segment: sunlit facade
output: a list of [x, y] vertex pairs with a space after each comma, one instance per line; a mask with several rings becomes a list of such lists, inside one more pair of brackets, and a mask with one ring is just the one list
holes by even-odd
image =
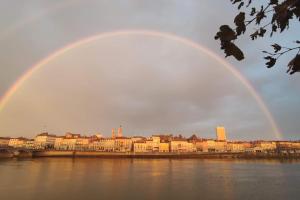
[[41, 149], [50, 148], [54, 147], [55, 142], [56, 138], [56, 135], [51, 135], [47, 133], [41, 133], [36, 136], [34, 140], [36, 148]]
[[217, 130], [218, 139], [211, 139], [197, 138], [196, 134], [188, 138], [182, 137], [181, 135], [177, 136], [167, 135], [153, 135], [147, 138], [141, 136], [125, 137], [109, 137], [111, 138], [100, 137], [96, 135], [89, 136], [82, 136], [79, 134], [67, 133], [63, 136], [51, 135], [47, 133], [38, 134], [34, 139], [21, 138], [0, 138], [0, 148], [16, 148], [34, 150], [45, 150], [68, 151], [92, 151], [105, 152], [128, 153], [149, 153], [153, 154], [166, 153], [223, 153], [239, 153], [243, 152], [248, 153], [273, 153], [277, 152], [290, 153], [300, 153], [300, 141], [266, 141], [262, 140], [258, 141], [226, 141], [225, 129], [219, 127]]
[[11, 138], [5, 137], [0, 137], [0, 148], [3, 147], [8, 147], [10, 139]]
[[226, 134], [225, 127], [221, 126], [217, 126], [219, 127], [216, 127], [216, 134], [217, 140], [226, 141]]
[[24, 146], [28, 140], [29, 139], [25, 138], [19, 137], [21, 138], [11, 138], [9, 141], [8, 146], [15, 148], [24, 148]]

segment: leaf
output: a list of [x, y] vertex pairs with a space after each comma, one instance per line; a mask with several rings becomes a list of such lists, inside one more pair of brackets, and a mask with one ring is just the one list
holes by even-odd
[[276, 63], [276, 59], [270, 56], [267, 56], [263, 58], [269, 61], [265, 63], [267, 67], [268, 68], [269, 68], [273, 67]]
[[223, 49], [225, 54], [227, 55], [224, 57], [233, 56], [239, 61], [244, 59], [244, 55], [243, 53], [234, 43], [230, 42], [225, 42], [221, 43], [221, 49]]
[[253, 40], [257, 39], [258, 35], [260, 37], [264, 37], [265, 32], [266, 34], [266, 29], [262, 28], [260, 28], [260, 29], [256, 31], [250, 35], [251, 39]]
[[290, 9], [291, 4], [295, 1], [293, 1], [287, 0], [278, 5], [274, 6], [274, 13], [272, 19], [272, 23], [276, 22], [277, 26], [279, 27], [281, 32], [282, 32], [287, 28], [289, 27], [289, 20], [292, 19], [293, 15], [293, 13]]
[[258, 24], [259, 25], [262, 19], [266, 17], [265, 12], [263, 6], [261, 6], [261, 10], [256, 14], [256, 24]]
[[215, 37], [216, 40], [219, 39], [221, 40], [221, 42], [227, 41], [231, 41], [236, 39], [237, 37], [235, 31], [232, 30], [234, 29], [232, 29], [227, 25], [223, 25], [220, 27], [220, 31], [218, 32], [217, 33]]
[[270, 0], [270, 3], [268, 4], [273, 5], [277, 5], [278, 4], [278, 0]]
[[274, 24], [272, 24], [272, 30], [270, 36], [272, 37], [274, 32], [277, 32], [277, 26]]
[[221, 42], [221, 49], [223, 49], [226, 56], [227, 57], [232, 55], [233, 56], [238, 60], [242, 60], [244, 57], [243, 52], [235, 45], [231, 42], [231, 41], [236, 39], [237, 37], [236, 33], [227, 25], [223, 25], [220, 27], [220, 31], [218, 32], [217, 33], [215, 37], [216, 41], [218, 38]]
[[240, 0], [231, 0], [232, 2], [232, 4], [234, 4], [242, 1]]
[[250, 16], [254, 16], [256, 13], [256, 8], [254, 6], [251, 10]]
[[288, 68], [287, 73], [289, 73], [291, 75], [295, 73], [296, 72], [300, 72], [300, 54], [297, 54], [288, 64]]
[[260, 37], [264, 37], [265, 32], [266, 34], [266, 29], [262, 28], [260, 28], [258, 36], [259, 34]]
[[237, 35], [241, 35], [242, 33], [244, 34], [246, 30], [245, 21], [245, 13], [243, 12], [241, 12], [235, 17], [234, 22], [237, 27], [236, 29]]
[[241, 9], [242, 6], [244, 6], [244, 2], [241, 2], [238, 7], [238, 9]]
[[300, 22], [300, 4], [300, 3], [298, 0], [298, 3], [299, 5], [298, 5], [293, 9], [292, 10], [293, 13], [296, 17], [297, 18], [299, 19]]
[[298, 0], [294, 5], [293, 9], [292, 10], [292, 11], [296, 17], [297, 18], [298, 18], [300, 22], [300, 1]]
[[250, 35], [251, 39], [253, 40], [257, 39], [258, 35], [259, 35], [259, 31], [258, 30], [256, 31]]
[[276, 32], [278, 27], [274, 24], [272, 26], [272, 31], [275, 32]]
[[252, 2], [252, 0], [249, 0], [247, 6], [245, 7], [249, 7]]
[[276, 44], [271, 45], [274, 49], [275, 54], [276, 53], [280, 51], [282, 47], [279, 45], [275, 43]]

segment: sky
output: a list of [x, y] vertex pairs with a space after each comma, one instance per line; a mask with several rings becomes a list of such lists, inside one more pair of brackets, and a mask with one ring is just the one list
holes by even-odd
[[[110, 136], [111, 129], [123, 126], [125, 135], [149, 135], [159, 133], [181, 134], [187, 136], [194, 134], [200, 137], [215, 138], [215, 126], [222, 125], [226, 127], [228, 138], [233, 140], [250, 139], [277, 139], [268, 119], [245, 85], [219, 62], [206, 54], [184, 43], [164, 37], [157, 37], [139, 34], [128, 34], [94, 40], [78, 46], [54, 58], [34, 72], [13, 94], [0, 112], [0, 136], [21, 136], [32, 137], [43, 131], [60, 135], [68, 131], [85, 135], [100, 133], [106, 136]], [[65, 46], [102, 33], [129, 30], [145, 30], [171, 34], [188, 40], [209, 49], [220, 57], [224, 57], [214, 36], [221, 24], [231, 24], [237, 11], [229, 1], [217, 1], [205, 0], [126, 0], [65, 0], [59, 1], [45, 0], [15, 1], [3, 0], [0, 9], [0, 96], [3, 96], [20, 77], [37, 63]], [[237, 44], [244, 50], [246, 57], [241, 63], [231, 58], [225, 59], [249, 81], [266, 105], [278, 127], [283, 139], [299, 139], [300, 91], [300, 78], [298, 73], [292, 76], [285, 73], [286, 65], [292, 55], [285, 56], [274, 69], [266, 69], [261, 51], [271, 49], [268, 45], [275, 41], [288, 46], [297, 39], [300, 29], [297, 24], [290, 27], [288, 32], [269, 38], [251, 41], [248, 34], [241, 37]]]

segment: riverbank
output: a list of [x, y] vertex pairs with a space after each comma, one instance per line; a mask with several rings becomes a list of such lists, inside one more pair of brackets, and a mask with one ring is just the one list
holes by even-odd
[[214, 153], [216, 152], [206, 153], [201, 152], [193, 153], [137, 153], [129, 152], [125, 153], [107, 152], [83, 151], [65, 151], [47, 150], [45, 151], [4, 151], [0, 152], [0, 158], [26, 158], [55, 157], [67, 157], [72, 158], [77, 157], [81, 158], [85, 157], [106, 158], [133, 158], [156, 159], [162, 159], [166, 158], [171, 159], [207, 159], [211, 158], [216, 159], [214, 158], [223, 159], [221, 158], [228, 159], [300, 159], [300, 154], [284, 154], [274, 153], [270, 154], [264, 153], [247, 153], [243, 152], [237, 153]]
[[196, 158], [194, 159], [209, 158], [222, 158], [245, 159], [255, 159], [259, 158], [266, 159], [270, 158], [271, 159], [300, 159], [300, 154], [287, 155], [281, 154], [276, 154], [254, 153], [243, 153], [245, 152], [239, 153], [201, 153], [203, 152], [195, 153], [134, 153], [130, 152], [124, 153], [108, 152], [104, 152], [72, 151], [41, 151], [39, 152], [34, 152], [32, 157], [87, 157], [110, 158], [142, 158], [147, 159], [147, 158], [151, 159], [152, 158], [157, 159], [162, 158], [187, 159]]

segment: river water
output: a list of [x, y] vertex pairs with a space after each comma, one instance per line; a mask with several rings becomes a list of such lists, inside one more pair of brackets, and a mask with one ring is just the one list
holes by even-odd
[[282, 162], [274, 160], [216, 160], [210, 159], [206, 160], [200, 159], [132, 159], [62, 158], [37, 158], [39, 159], [17, 160], [12, 159], [6, 160], [0, 160], [0, 200], [51, 200], [81, 200], [120, 199], [124, 200], [147, 199], [179, 199], [183, 200], [190, 199], [294, 199], [300, 199], [300, 162]]

